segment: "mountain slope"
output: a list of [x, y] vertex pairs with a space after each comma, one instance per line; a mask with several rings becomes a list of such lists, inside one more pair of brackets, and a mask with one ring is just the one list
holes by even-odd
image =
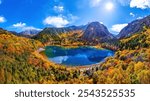
[[114, 38], [112, 34], [108, 31], [107, 27], [102, 24], [101, 24], [98, 22], [94, 22], [90, 23], [87, 27], [87, 28], [84, 33], [82, 37], [82, 39], [83, 39], [90, 42], [90, 41], [101, 42], [105, 42]]
[[46, 83], [55, 83], [68, 82], [68, 83], [72, 81], [73, 83], [77, 82], [81, 82], [83, 81], [79, 79], [80, 73], [79, 71], [74, 69], [72, 70], [68, 70], [63, 66], [58, 65], [51, 62], [43, 55], [38, 51], [39, 47], [43, 47], [42, 43], [36, 40], [16, 36], [5, 30], [1, 29], [0, 30], [0, 84], [6, 84], [4, 83], [11, 84], [9, 83], [16, 84], [23, 84]]
[[144, 27], [150, 27], [150, 16], [148, 16], [142, 19], [136, 20], [130, 23], [124, 28], [121, 30], [118, 36], [118, 38], [121, 38], [119, 39], [124, 38], [130, 36], [135, 33], [141, 32], [142, 31]]
[[43, 30], [38, 34], [33, 37], [33, 39], [39, 40], [40, 41], [45, 44], [53, 45], [57, 45], [74, 43], [76, 42], [76, 44], [78, 40], [79, 42], [79, 38], [81, 35], [83, 30], [84, 31], [86, 27], [86, 25], [83, 26], [72, 26], [61, 28], [46, 28]]
[[57, 28], [51, 27], [53, 28], [49, 27], [51, 28], [46, 28], [42, 31], [43, 33], [52, 34], [59, 34], [57, 35], [61, 34], [73, 31], [81, 30], [85, 30], [87, 25], [83, 25], [81, 26], [71, 26], [67, 27]]
[[106, 59], [105, 62], [102, 63], [96, 67], [100, 69], [96, 71], [93, 76], [93, 80], [95, 83], [108, 84], [108, 83], [113, 84], [135, 84], [150, 84], [150, 29], [145, 29], [145, 31], [138, 33], [136, 33], [127, 38], [124, 38], [120, 40], [120, 50], [116, 51], [114, 56]]
[[46, 28], [43, 30], [38, 34], [32, 37], [34, 39], [38, 40], [44, 44], [48, 44], [52, 45], [56, 43], [57, 44], [59, 44], [61, 40], [60, 41], [60, 37], [56, 34], [54, 30], [51, 30], [47, 28]]
[[136, 33], [127, 38], [122, 38], [124, 39], [120, 40], [120, 45], [119, 46], [121, 50], [126, 49], [131, 49], [129, 50], [137, 49], [137, 50], [141, 48], [146, 48], [150, 47], [150, 29], [146, 29], [138, 33]]

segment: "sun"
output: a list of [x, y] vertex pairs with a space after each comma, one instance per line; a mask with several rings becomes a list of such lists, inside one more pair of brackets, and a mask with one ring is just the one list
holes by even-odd
[[111, 10], [114, 8], [114, 4], [112, 2], [108, 2], [107, 4], [106, 2], [105, 8], [110, 11]]

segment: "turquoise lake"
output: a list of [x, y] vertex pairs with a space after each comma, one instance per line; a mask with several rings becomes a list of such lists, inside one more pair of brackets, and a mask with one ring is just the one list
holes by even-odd
[[54, 62], [58, 64], [61, 64], [69, 66], [80, 66], [96, 64], [100, 62], [104, 61], [105, 58], [111, 56], [115, 55], [114, 54], [114, 52], [110, 50], [104, 49], [99, 49], [91, 47], [85, 47], [71, 48], [67, 48], [56, 46], [48, 46], [45, 48], [45, 52], [46, 56], [50, 59], [49, 60]]

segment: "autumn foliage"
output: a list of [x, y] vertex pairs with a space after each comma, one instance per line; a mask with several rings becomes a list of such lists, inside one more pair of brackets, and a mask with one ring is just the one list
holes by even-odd
[[0, 28], [0, 83], [4, 84], [5, 83], [10, 83], [14, 84], [23, 83], [27, 84], [34, 83], [49, 83], [47, 84], [57, 83], [66, 84], [71, 83], [81, 84], [86, 83], [91, 84], [95, 83], [96, 84], [150, 84], [150, 29], [145, 29], [140, 33], [134, 34], [127, 38], [121, 40], [117, 43], [112, 45], [108, 43], [98, 44], [97, 47], [104, 47], [116, 50], [115, 56], [107, 58], [104, 62], [99, 64], [93, 65], [86, 67], [71, 68], [61, 65], [59, 65], [49, 61], [46, 56], [38, 51], [39, 48], [44, 47], [44, 42], [48, 43], [48, 42], [57, 44], [53, 41], [55, 39], [60, 42], [59, 44], [66, 45], [84, 45], [84, 41], [80, 40], [81, 32], [79, 31], [71, 33], [64, 33], [57, 37], [53, 38], [49, 38], [49, 36], [41, 35], [37, 38], [41, 37], [38, 40], [21, 37], [16, 36]]

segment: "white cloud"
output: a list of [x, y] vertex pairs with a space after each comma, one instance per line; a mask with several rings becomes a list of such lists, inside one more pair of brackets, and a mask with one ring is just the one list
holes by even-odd
[[32, 26], [27, 26], [26, 23], [19, 22], [19, 23], [14, 24], [13, 23], [12, 28], [17, 30], [18, 31], [30, 30], [31, 29], [37, 30], [41, 30], [43, 29], [36, 28]]
[[129, 24], [126, 23], [124, 24], [116, 24], [112, 26], [111, 30], [118, 33], [125, 27]]
[[67, 25], [68, 23], [69, 25], [69, 21], [62, 16], [49, 16], [42, 22], [46, 25], [51, 25], [57, 27], [63, 27]]
[[20, 23], [13, 24], [13, 27], [19, 28], [20, 27], [25, 27], [26, 25], [26, 23], [18, 22]]
[[0, 16], [0, 23], [2, 23], [6, 21], [6, 19], [2, 16]]
[[144, 17], [139, 17], [136, 19], [142, 19]]
[[131, 12], [130, 15], [130, 16], [135, 17], [135, 14]]
[[57, 12], [63, 12], [64, 11], [64, 7], [62, 6], [54, 6], [54, 10]]
[[89, 2], [91, 7], [94, 7], [99, 6], [99, 5], [101, 1], [102, 0], [90, 0]]
[[105, 24], [102, 22], [100, 22], [100, 24]]
[[131, 0], [130, 5], [130, 7], [134, 8], [133, 7], [144, 9], [149, 8], [150, 8], [150, 0]]

